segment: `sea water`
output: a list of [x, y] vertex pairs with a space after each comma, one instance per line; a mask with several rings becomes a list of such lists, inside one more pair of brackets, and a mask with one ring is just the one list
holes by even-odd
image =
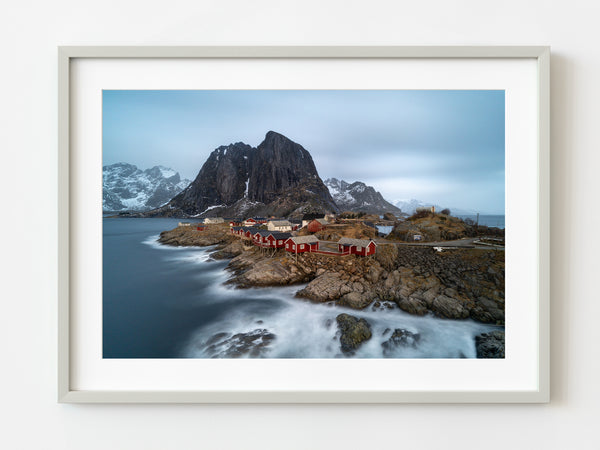
[[[372, 338], [364, 343], [352, 357], [359, 358], [397, 357], [402, 358], [472, 358], [476, 356], [474, 336], [499, 328], [469, 320], [442, 320], [431, 315], [419, 317], [404, 312], [391, 303], [379, 308], [372, 306], [360, 311], [338, 306], [331, 302], [320, 304], [297, 298], [295, 294], [303, 285], [280, 287], [240, 289], [224, 284], [232, 275], [225, 269], [229, 261], [215, 261], [210, 258], [213, 247], [171, 247], [157, 243], [159, 232], [177, 227], [178, 219], [150, 219], [104, 218], [103, 223], [103, 358], [203, 358], [223, 356], [228, 353], [215, 353], [210, 344], [216, 336], [221, 338], [220, 350], [224, 350], [233, 337], [256, 333], [272, 336], [262, 350], [259, 356], [275, 358], [329, 358], [344, 357], [340, 349], [336, 317], [342, 313], [366, 319], [372, 329]], [[385, 353], [382, 344], [389, 339], [395, 329], [402, 329], [420, 335], [415, 345], [398, 346]]]
[[505, 215], [486, 215], [480, 214], [478, 220], [477, 215], [458, 215], [458, 217], [464, 220], [469, 219], [476, 223], [479, 219], [479, 225], [491, 227], [501, 228], [501, 229], [505, 228]]

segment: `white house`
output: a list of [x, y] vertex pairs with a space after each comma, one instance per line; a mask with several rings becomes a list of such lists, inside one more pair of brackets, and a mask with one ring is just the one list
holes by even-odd
[[286, 220], [270, 220], [267, 224], [267, 226], [268, 230], [273, 231], [285, 232], [292, 231], [293, 225], [293, 224]]
[[224, 219], [221, 217], [215, 217], [211, 218], [205, 218], [204, 221], [205, 224], [215, 224], [224, 223]]
[[305, 227], [307, 224], [316, 219], [323, 220], [326, 224], [325, 215], [323, 214], [305, 214], [302, 218], [302, 227]]
[[424, 212], [431, 213], [435, 213], [435, 206], [428, 206], [424, 207], [424, 206], [422, 207], [417, 207], [415, 210], [416, 213], [420, 213]]

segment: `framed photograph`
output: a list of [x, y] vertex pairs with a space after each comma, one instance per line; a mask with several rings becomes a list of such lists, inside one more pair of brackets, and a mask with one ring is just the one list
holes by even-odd
[[59, 47], [59, 249], [58, 398], [60, 402], [335, 403], [548, 402], [549, 395], [549, 47]]

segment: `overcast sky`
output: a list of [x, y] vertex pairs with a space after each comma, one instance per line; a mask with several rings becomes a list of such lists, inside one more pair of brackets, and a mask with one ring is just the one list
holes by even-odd
[[490, 214], [504, 214], [504, 190], [505, 120], [504, 91], [295, 91], [103, 91], [103, 165], [124, 162], [134, 164], [141, 169], [162, 165], [176, 170], [185, 178], [194, 179], [210, 153], [218, 146], [240, 141], [256, 147], [269, 130], [277, 131], [300, 144], [311, 153], [321, 178], [335, 177], [349, 182], [362, 181], [378, 190], [389, 201], [413, 198], [446, 206], [473, 210]]

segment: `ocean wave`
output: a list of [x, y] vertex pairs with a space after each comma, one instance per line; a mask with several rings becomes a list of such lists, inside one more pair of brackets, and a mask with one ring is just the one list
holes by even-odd
[[[234, 308], [228, 308], [228, 313], [215, 322], [195, 330], [182, 355], [191, 358], [215, 357], [211, 346], [216, 338], [222, 337], [221, 345], [222, 355], [230, 355], [226, 345], [239, 345], [239, 337], [251, 338], [264, 333], [275, 336], [261, 348], [260, 357], [277, 358], [336, 358], [344, 356], [340, 349], [339, 339], [340, 333], [337, 326], [336, 317], [343, 312], [368, 321], [371, 327], [372, 338], [364, 343], [353, 356], [357, 358], [476, 358], [474, 337], [481, 333], [490, 331], [496, 327], [468, 320], [460, 321], [451, 321], [429, 316], [414, 316], [398, 309], [353, 310], [330, 303], [318, 304], [293, 297], [298, 286], [277, 288], [258, 288], [251, 290], [237, 290], [215, 291], [211, 301], [237, 302]], [[396, 346], [384, 345], [396, 329], [406, 331], [419, 339], [414, 345], [404, 345]], [[250, 346], [247, 354], [239, 356], [252, 357]]]

